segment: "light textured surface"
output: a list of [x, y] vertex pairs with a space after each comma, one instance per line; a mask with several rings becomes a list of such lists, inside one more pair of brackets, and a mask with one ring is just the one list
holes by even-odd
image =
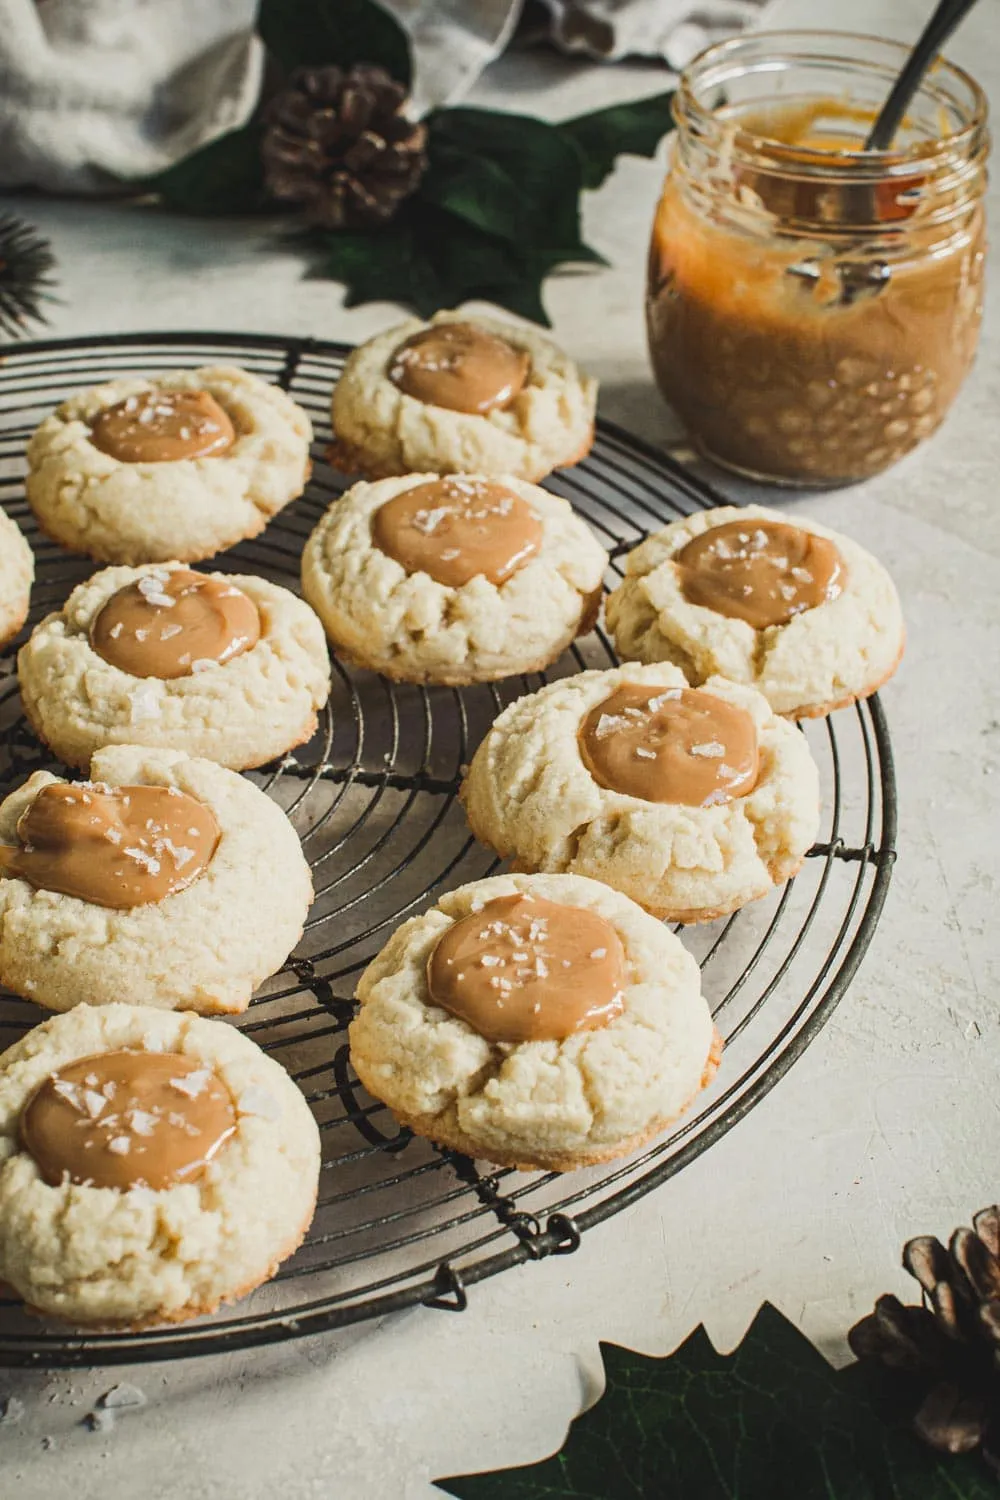
[[518, 699], [499, 716], [477, 750], [460, 794], [475, 836], [524, 869], [574, 873], [606, 882], [653, 912], [676, 921], [697, 921], [728, 913], [760, 897], [795, 873], [815, 838], [819, 820], [818, 772], [802, 734], [774, 713], [757, 690], [716, 677], [709, 678], [704, 689], [748, 712], [755, 722], [760, 760], [758, 780], [748, 794], [708, 808], [651, 802], [598, 785], [581, 758], [577, 733], [587, 714], [626, 682], [650, 688], [683, 688], [686, 679], [675, 665], [630, 663], [618, 669], [580, 673]]
[[[4, 1475], [21, 1500], [74, 1500], [95, 1490], [110, 1500], [133, 1500], [137, 1473], [159, 1500], [275, 1500], [441, 1500], [432, 1476], [533, 1461], [560, 1445], [569, 1420], [600, 1393], [599, 1338], [662, 1355], [703, 1319], [720, 1346], [732, 1347], [763, 1298], [770, 1298], [833, 1358], [846, 1360], [845, 1329], [887, 1289], [913, 1300], [916, 1288], [897, 1263], [903, 1239], [925, 1230], [943, 1234], [998, 1196], [1000, 1046], [997, 797], [1000, 768], [998, 406], [1000, 399], [1000, 297], [987, 297], [983, 347], [976, 370], [941, 432], [894, 471], [840, 493], [779, 496], [712, 476], [725, 493], [830, 524], [885, 561], [901, 593], [910, 635], [905, 663], [883, 696], [896, 751], [901, 803], [900, 854], [882, 923], [870, 952], [832, 1020], [778, 1087], [726, 1137], [657, 1192], [585, 1236], [580, 1250], [475, 1286], [462, 1316], [426, 1310], [297, 1345], [128, 1371], [150, 1402], [104, 1437], [79, 1426], [98, 1395], [122, 1378], [122, 1371], [0, 1374], [0, 1395], [18, 1394], [27, 1406], [22, 1423], [2, 1429]], [[358, 340], [399, 319], [387, 303], [344, 311], [337, 287], [301, 277], [294, 255], [268, 255], [245, 223], [190, 220], [33, 199], [19, 206], [56, 241], [65, 305], [54, 310], [53, 332], [246, 327]], [[661, 167], [629, 159], [585, 206], [585, 232], [613, 264], [606, 272], [553, 279], [545, 292], [560, 343], [602, 382], [601, 411], [654, 442], [674, 443], [679, 433], [650, 383], [640, 306], [646, 244]], [[661, 86], [648, 68], [592, 69], [527, 57], [505, 65], [478, 92], [480, 103], [565, 117]], [[927, 19], [927, 0], [841, 0], [837, 24], [913, 40]], [[948, 49], [1000, 98], [995, 6], [975, 6]], [[780, 0], [770, 24], [824, 25], [829, 13], [817, 0]]]
[[[42, 422], [29, 445], [28, 495], [43, 531], [66, 547], [105, 562], [130, 563], [201, 560], [260, 532], [272, 516], [302, 492], [309, 470], [310, 423], [304, 412], [278, 388], [239, 368], [212, 366], [189, 372], [170, 372], [157, 378], [119, 378], [72, 397]], [[208, 391], [229, 415], [238, 436], [224, 455], [161, 462], [123, 463], [93, 445], [89, 426], [102, 411], [151, 388], [168, 391]]]
[[31, 586], [34, 574], [34, 558], [30, 547], [16, 523], [4, 511], [0, 516], [0, 644], [4, 644], [16, 634], [27, 616]]
[[[123, 910], [108, 909], [55, 891], [36, 890], [22, 879], [0, 879], [0, 983], [49, 1010], [65, 1011], [79, 1005], [103, 1005], [127, 995], [136, 1004], [164, 1009], [186, 1008], [210, 1014], [245, 1010], [255, 986], [278, 969], [299, 938], [312, 898], [311, 877], [296, 834], [282, 810], [251, 782], [205, 759], [192, 759], [177, 751], [118, 746], [98, 752], [91, 764], [91, 779], [110, 785], [172, 786], [211, 807], [222, 833], [216, 851], [197, 881], [160, 901]], [[0, 804], [0, 840], [16, 842], [16, 822], [42, 787], [58, 779], [38, 771]]]
[[819, 523], [797, 516], [796, 524], [836, 542], [844, 565], [844, 584], [837, 597], [795, 616], [785, 624], [757, 631], [749, 624], [687, 601], [674, 557], [695, 536], [739, 518], [782, 521], [781, 513], [763, 506], [702, 511], [653, 535], [628, 555], [625, 578], [606, 601], [606, 620], [620, 656], [646, 662], [673, 661], [696, 686], [715, 674], [756, 687], [778, 713], [800, 718], [842, 706], [879, 688], [894, 671], [903, 651], [904, 627], [896, 588], [880, 563], [851, 539], [837, 535]]
[[593, 611], [595, 593], [598, 597], [608, 556], [590, 529], [565, 500], [535, 486], [507, 476], [501, 481], [526, 501], [543, 524], [540, 551], [499, 586], [480, 573], [459, 588], [443, 585], [422, 571], [410, 574], [371, 540], [374, 513], [396, 495], [435, 477], [425, 473], [371, 483], [360, 482], [330, 507], [305, 546], [302, 564], [303, 592], [321, 618], [335, 648], [350, 659], [404, 681], [458, 683], [487, 680], [540, 669], [558, 657]]
[[156, 564], [141, 568], [115, 567], [101, 570], [72, 591], [63, 608], [42, 620], [18, 655], [18, 671], [25, 710], [36, 731], [66, 764], [85, 768], [96, 751], [110, 744], [135, 744], [179, 750], [239, 770], [264, 764], [311, 737], [318, 711], [329, 695], [330, 665], [322, 628], [311, 608], [287, 590], [256, 576], [212, 574], [242, 589], [259, 609], [261, 636], [252, 648], [226, 662], [206, 664], [195, 673], [173, 679], [137, 678], [103, 659], [90, 645], [90, 626], [112, 596], [141, 576], [158, 571]]
[[[183, 1320], [257, 1286], [296, 1247], [313, 1214], [319, 1170], [319, 1133], [308, 1106], [284, 1070], [237, 1030], [196, 1017], [155, 1013], [129, 1005], [84, 1009], [49, 1020], [0, 1056], [0, 1274], [33, 1306], [61, 1319], [96, 1324], [135, 1324]], [[18, 1120], [26, 1102], [49, 1074], [68, 1062], [122, 1049], [175, 1052], [212, 1068], [230, 1092], [236, 1112], [236, 1131], [195, 1181], [155, 1191], [145, 1188], [122, 1191], [65, 1182], [48, 1185], [18, 1139]]]
[[[368, 1088], [422, 1134], [490, 1161], [511, 1164], [533, 1163], [561, 1170], [622, 1154], [681, 1113], [701, 1087], [713, 1042], [713, 1024], [701, 991], [698, 965], [672, 932], [623, 896], [594, 881], [571, 875], [507, 875], [468, 884], [446, 895], [434, 908], [402, 925], [360, 978], [357, 993], [362, 1009], [350, 1029], [352, 1063]], [[518, 892], [597, 912], [618, 931], [628, 966], [622, 1013], [605, 1026], [557, 1040], [492, 1045], [464, 1021], [432, 1004], [425, 974], [432, 951], [450, 927], [491, 900]]]
[[[430, 325], [413, 317], [366, 342], [349, 359], [332, 398], [333, 427], [344, 450], [343, 467], [373, 478], [422, 471], [518, 477], [533, 482], [585, 455], [591, 443], [597, 388], [593, 377], [581, 371], [550, 339], [529, 326], [478, 315], [476, 324], [532, 356], [528, 381], [508, 407], [482, 415], [458, 412], [428, 404], [403, 393], [386, 375], [386, 366], [398, 345]], [[436, 314], [431, 323], [464, 320], [464, 312]]]

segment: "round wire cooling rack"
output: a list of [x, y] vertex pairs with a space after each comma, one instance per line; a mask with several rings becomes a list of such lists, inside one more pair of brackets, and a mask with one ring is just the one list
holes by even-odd
[[[50, 1367], [140, 1361], [225, 1351], [312, 1334], [417, 1305], [461, 1311], [471, 1285], [522, 1262], [574, 1251], [582, 1233], [661, 1184], [733, 1127], [783, 1075], [819, 1030], [844, 992], [874, 932], [886, 896], [894, 853], [896, 797], [888, 729], [877, 697], [805, 728], [823, 777], [823, 829], [799, 877], [771, 897], [717, 923], [684, 931], [727, 1048], [717, 1080], [674, 1127], [629, 1160], [567, 1175], [493, 1170], [413, 1137], [362, 1089], [350, 1067], [346, 1037], [355, 977], [402, 919], [432, 903], [445, 890], [491, 872], [497, 863], [471, 840], [456, 796], [461, 768], [502, 706], [550, 678], [615, 663], [612, 647], [599, 629], [575, 645], [549, 672], [461, 690], [398, 685], [335, 661], [333, 695], [311, 743], [253, 777], [283, 806], [299, 833], [313, 872], [317, 897], [296, 955], [258, 995], [240, 1025], [296, 1078], [317, 1116], [324, 1147], [317, 1215], [304, 1245], [268, 1285], [210, 1320], [138, 1334], [74, 1335], [26, 1317], [17, 1301], [0, 1298], [0, 1365]], [[24, 497], [24, 446], [39, 420], [70, 393], [118, 375], [233, 362], [279, 384], [308, 410], [317, 432], [312, 479], [304, 496], [279, 515], [262, 535], [213, 561], [213, 569], [258, 573], [295, 588], [304, 539], [345, 483], [325, 462], [330, 391], [349, 349], [308, 339], [172, 333], [41, 342], [12, 349], [0, 363], [0, 500], [33, 542], [38, 570], [28, 629], [94, 568], [40, 536]], [[610, 424], [599, 423], [593, 452], [582, 464], [548, 482], [584, 516], [611, 554], [614, 582], [622, 556], [652, 529], [722, 500], [679, 466]], [[21, 716], [12, 648], [0, 658], [0, 794], [51, 762]], [[32, 1004], [0, 998], [0, 1048], [42, 1019]]]

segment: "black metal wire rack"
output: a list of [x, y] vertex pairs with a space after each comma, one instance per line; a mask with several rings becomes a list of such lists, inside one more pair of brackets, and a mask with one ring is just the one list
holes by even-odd
[[[74, 1335], [27, 1318], [15, 1301], [0, 1299], [0, 1366], [51, 1367], [139, 1361], [224, 1351], [316, 1333], [419, 1304], [461, 1311], [474, 1284], [516, 1264], [576, 1250], [582, 1233], [660, 1185], [733, 1127], [784, 1074], [832, 1013], [871, 940], [886, 895], [894, 853], [897, 808], [886, 718], [876, 698], [806, 729], [824, 781], [824, 827], [802, 873], [782, 891], [728, 919], [683, 933], [702, 965], [704, 986], [727, 1048], [717, 1081], [673, 1129], [627, 1161], [567, 1175], [493, 1170], [412, 1137], [362, 1090], [350, 1068], [346, 1037], [355, 977], [401, 919], [430, 904], [445, 890], [488, 873], [496, 863], [471, 840], [456, 795], [460, 771], [501, 706], [552, 677], [615, 662], [609, 640], [597, 629], [548, 673], [460, 690], [400, 686], [335, 662], [333, 695], [312, 743], [254, 777], [283, 806], [300, 834], [314, 874], [317, 897], [296, 956], [258, 995], [240, 1025], [295, 1076], [316, 1114], [325, 1146], [318, 1210], [307, 1242], [269, 1285], [211, 1320], [137, 1335]], [[41, 342], [14, 348], [0, 363], [0, 501], [31, 538], [38, 567], [29, 628], [93, 568], [39, 536], [23, 494], [24, 447], [38, 420], [72, 392], [118, 375], [233, 362], [281, 385], [309, 411], [316, 429], [313, 476], [306, 493], [256, 538], [211, 564], [233, 572], [258, 572], [295, 588], [304, 539], [344, 482], [325, 462], [329, 395], [348, 349], [310, 339], [171, 333]], [[721, 499], [681, 467], [605, 422], [587, 461], [549, 482], [579, 510], [617, 561], [650, 530]], [[0, 659], [0, 793], [51, 762], [21, 717], [12, 649]], [[0, 1000], [0, 1047], [41, 1019], [33, 1005], [8, 996]]]

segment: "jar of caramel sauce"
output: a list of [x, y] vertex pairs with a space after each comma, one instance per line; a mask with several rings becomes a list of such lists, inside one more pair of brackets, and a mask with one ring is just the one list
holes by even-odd
[[989, 145], [985, 96], [966, 73], [942, 61], [928, 74], [890, 152], [864, 153], [863, 141], [907, 53], [904, 46], [874, 38], [824, 32], [771, 32], [738, 38], [708, 49], [687, 68], [674, 98], [677, 135], [651, 238], [647, 299], [648, 335], [657, 382], [703, 455], [741, 474], [775, 483], [828, 485], [862, 479], [888, 467], [938, 428], [974, 360], [982, 309], [985, 163]]

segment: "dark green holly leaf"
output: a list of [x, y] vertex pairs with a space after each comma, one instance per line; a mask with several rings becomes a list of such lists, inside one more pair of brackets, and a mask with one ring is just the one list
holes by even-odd
[[599, 257], [586, 246], [533, 250], [513, 244], [418, 198], [410, 203], [389, 227], [365, 232], [310, 235], [302, 241], [315, 257], [311, 275], [326, 276], [345, 283], [347, 307], [374, 300], [396, 301], [424, 315], [474, 299], [489, 301], [547, 326], [548, 320], [540, 297], [545, 276], [559, 263], [598, 261]]
[[157, 194], [165, 206], [185, 213], [210, 215], [247, 214], [261, 211], [267, 201], [260, 158], [261, 126], [253, 121], [245, 127], [220, 137], [163, 172], [135, 185], [145, 191]]
[[921, 1446], [908, 1430], [905, 1416], [877, 1373], [856, 1364], [838, 1373], [777, 1309], [764, 1305], [737, 1351], [727, 1357], [717, 1353], [700, 1328], [670, 1358], [652, 1359], [612, 1345], [602, 1345], [608, 1387], [597, 1405], [574, 1422], [561, 1452], [532, 1466], [437, 1481], [445, 1493], [466, 1500], [996, 1500], [997, 1487], [978, 1457], [940, 1458]]
[[405, 33], [392, 16], [373, 0], [261, 0], [258, 30], [268, 50], [286, 70], [302, 66], [315, 67], [334, 63], [346, 68], [362, 63], [380, 65], [408, 88], [411, 78], [409, 43]]
[[428, 118], [430, 167], [421, 192], [456, 216], [464, 218], [528, 251], [547, 247], [582, 248], [579, 215], [581, 163], [577, 148], [554, 126], [534, 118], [471, 108], [456, 108], [436, 112]]
[[434, 144], [428, 168], [420, 187], [420, 196], [424, 201], [435, 204], [487, 233], [516, 243], [521, 208], [518, 190], [512, 178], [502, 166], [485, 156], [473, 154], [439, 139]]
[[582, 185], [590, 190], [599, 187], [611, 171], [619, 154], [632, 154], [647, 157], [653, 156], [662, 137], [672, 129], [671, 103], [674, 92], [667, 92], [634, 102], [614, 106], [564, 121], [559, 128], [563, 136], [578, 152], [582, 168]]

